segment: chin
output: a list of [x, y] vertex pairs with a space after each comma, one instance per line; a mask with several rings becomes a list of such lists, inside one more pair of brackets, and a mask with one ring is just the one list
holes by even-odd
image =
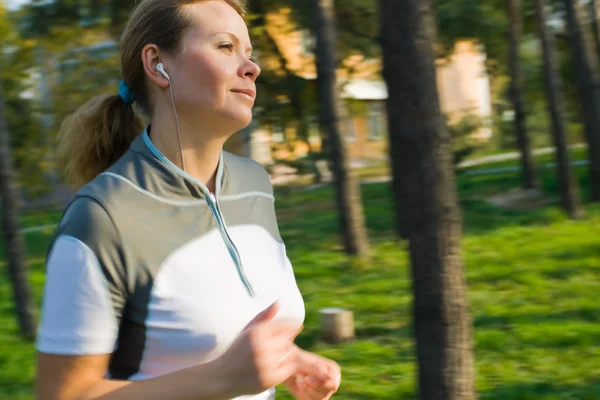
[[246, 113], [241, 113], [231, 114], [225, 117], [225, 119], [228, 123], [234, 127], [234, 131], [236, 132], [245, 128], [251, 124], [253, 117], [251, 112]]

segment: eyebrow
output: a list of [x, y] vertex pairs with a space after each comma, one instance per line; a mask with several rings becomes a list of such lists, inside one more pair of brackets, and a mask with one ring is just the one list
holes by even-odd
[[[219, 31], [221, 32], [217, 32], [211, 36], [214, 36], [212, 37], [219, 35], [226, 35], [232, 38], [236, 44], [239, 44], [240, 42], [239, 38], [234, 34], [230, 32], [224, 31]], [[251, 46], [249, 46], [246, 50], [246, 51], [251, 53], [253, 51], [253, 47]]]

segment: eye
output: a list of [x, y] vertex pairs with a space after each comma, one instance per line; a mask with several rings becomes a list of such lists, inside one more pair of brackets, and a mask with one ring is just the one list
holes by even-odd
[[233, 52], [234, 47], [233, 43], [227, 42], [225, 43], [221, 43], [219, 46], [220, 49], [226, 49], [230, 51], [231, 52]]
[[257, 63], [257, 59], [254, 57], [251, 56], [247, 58], [252, 62], [256, 64]]

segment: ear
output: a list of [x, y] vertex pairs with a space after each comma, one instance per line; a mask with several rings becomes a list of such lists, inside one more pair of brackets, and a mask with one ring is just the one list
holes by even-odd
[[[147, 44], [142, 50], [141, 58], [144, 66], [144, 70], [149, 80], [156, 85], [161, 88], [168, 88], [170, 83], [159, 71], [157, 71], [156, 67], [161, 61], [159, 57], [159, 53], [157, 45], [152, 44]], [[165, 70], [167, 67], [165, 64]]]

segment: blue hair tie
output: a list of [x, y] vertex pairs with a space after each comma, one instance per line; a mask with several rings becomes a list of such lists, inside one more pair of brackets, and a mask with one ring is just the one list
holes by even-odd
[[124, 102], [129, 105], [134, 103], [135, 101], [135, 96], [128, 86], [124, 80], [122, 80], [119, 84], [119, 95]]

